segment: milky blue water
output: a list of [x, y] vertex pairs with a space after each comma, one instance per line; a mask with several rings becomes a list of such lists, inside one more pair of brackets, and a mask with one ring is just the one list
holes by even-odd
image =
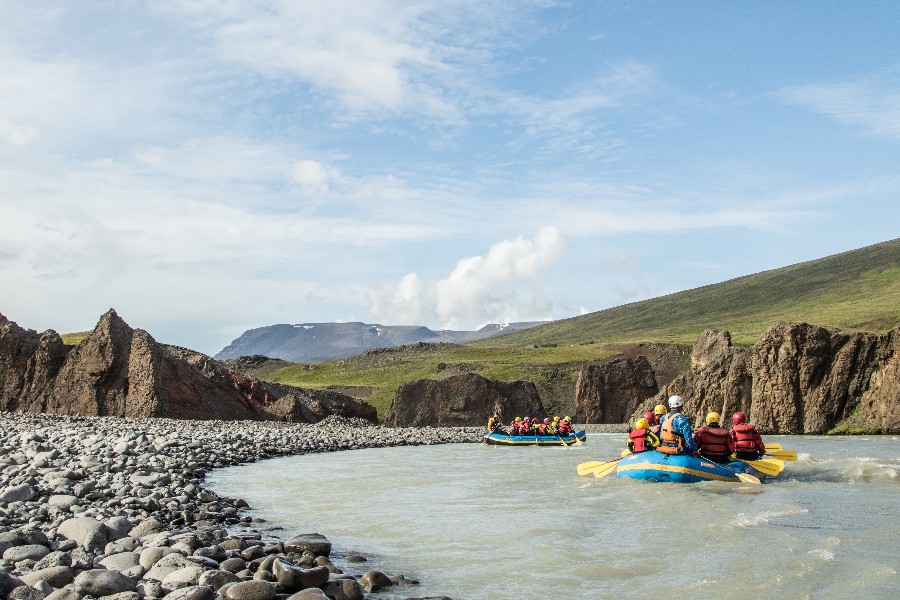
[[[222, 495], [245, 498], [253, 508], [250, 514], [284, 529], [268, 532], [285, 540], [298, 533], [318, 531], [333, 541], [335, 563], [357, 575], [370, 568], [421, 580], [421, 586], [391, 589], [371, 597], [391, 599], [444, 594], [455, 599], [646, 598], [661, 594], [666, 585], [676, 586], [681, 597], [811, 599], [900, 598], [900, 437], [766, 437], [800, 453], [799, 461], [788, 463], [781, 481], [760, 486], [741, 483], [672, 484], [577, 476], [577, 463], [615, 458], [623, 446], [622, 434], [593, 434], [583, 447], [505, 447], [476, 444], [371, 449], [281, 458], [216, 471], [208, 477], [208, 485]], [[364, 565], [346, 564], [340, 557], [354, 551], [370, 558]]]

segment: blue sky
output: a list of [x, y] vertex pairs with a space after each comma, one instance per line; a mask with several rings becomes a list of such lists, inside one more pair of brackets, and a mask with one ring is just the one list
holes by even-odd
[[370, 0], [350, 2], [187, 0], [176, 2], [0, 2], [0, 312], [25, 328], [85, 331], [110, 307], [157, 339], [214, 354], [246, 329], [277, 323], [356, 321], [472, 329], [489, 322], [563, 318], [855, 249], [900, 236], [900, 9], [895, 2], [615, 2]]

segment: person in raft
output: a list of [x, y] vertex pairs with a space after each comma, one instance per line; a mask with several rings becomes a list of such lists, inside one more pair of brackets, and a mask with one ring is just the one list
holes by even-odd
[[718, 463], [726, 463], [730, 461], [730, 455], [734, 452], [735, 448], [728, 431], [720, 426], [720, 415], [715, 412], [709, 412], [706, 417], [706, 424], [695, 432], [694, 439], [702, 456]]
[[509, 426], [509, 435], [518, 435], [522, 421], [521, 417], [516, 417], [511, 422]]
[[694, 441], [690, 423], [682, 411], [684, 403], [682, 397], [675, 394], [668, 399], [668, 403], [670, 412], [663, 418], [660, 431], [661, 444], [657, 451], [668, 454], [686, 454], [696, 452], [698, 447]]
[[565, 416], [559, 423], [557, 427], [557, 431], [560, 436], [567, 436], [574, 432], [574, 430], [571, 424], [569, 416]]
[[655, 434], [650, 431], [650, 423], [646, 417], [641, 417], [635, 423], [635, 429], [628, 435], [627, 448], [633, 453], [639, 453], [657, 448], [660, 444], [660, 440]]
[[653, 413], [654, 415], [654, 419], [651, 423], [651, 430], [654, 434], [659, 435], [661, 426], [661, 421], [663, 417], [667, 412], [666, 408], [663, 404], [659, 404], [655, 406]]
[[541, 435], [553, 435], [557, 432], [551, 427], [551, 422], [549, 418], [544, 418], [542, 423], [539, 425], [538, 430]]
[[502, 433], [502, 422], [499, 417], [495, 412], [488, 420], [487, 428], [490, 433]]
[[765, 446], [760, 435], [752, 423], [746, 423], [746, 419], [744, 413], [740, 412], [735, 412], [732, 418], [734, 424], [730, 432], [730, 437], [734, 446], [734, 452], [738, 459], [745, 460], [757, 460], [763, 457], [766, 452]]

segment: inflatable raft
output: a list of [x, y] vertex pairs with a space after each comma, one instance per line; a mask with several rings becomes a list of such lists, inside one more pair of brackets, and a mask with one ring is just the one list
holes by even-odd
[[681, 483], [693, 483], [705, 481], [718, 481], [737, 482], [741, 481], [735, 473], [744, 473], [761, 479], [770, 478], [743, 461], [734, 461], [724, 465], [690, 455], [672, 455], [651, 451], [624, 456], [619, 462], [617, 468], [617, 477], [625, 477], [642, 480], [665, 481]]
[[562, 437], [555, 435], [510, 435], [502, 433], [486, 433], [484, 436], [484, 443], [494, 445], [529, 446], [550, 446], [573, 445], [577, 440], [583, 442], [586, 438], [585, 431], [579, 431]]

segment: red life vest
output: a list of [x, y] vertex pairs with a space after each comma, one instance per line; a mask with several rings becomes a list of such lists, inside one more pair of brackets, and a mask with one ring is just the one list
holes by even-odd
[[631, 452], [637, 453], [646, 451], [652, 449], [648, 447], [647, 438], [648, 431], [645, 429], [636, 429], [629, 434], [629, 439], [632, 443], [633, 448]]
[[759, 435], [756, 430], [754, 425], [750, 423], [736, 425], [731, 429], [734, 434], [735, 450], [736, 454], [758, 454], [757, 441]]
[[697, 441], [701, 452], [712, 459], [723, 459], [730, 454], [729, 445], [729, 433], [725, 428], [705, 426], [698, 431], [699, 436], [695, 436], [695, 441]]
[[572, 427], [568, 421], [560, 421], [558, 425], [558, 430], [560, 434], [568, 434], [573, 431]]
[[668, 454], [678, 454], [682, 453], [684, 442], [684, 438], [675, 432], [672, 425], [675, 417], [678, 413], [670, 413], [663, 421], [660, 430], [660, 434], [661, 444], [657, 450], [660, 452]]

